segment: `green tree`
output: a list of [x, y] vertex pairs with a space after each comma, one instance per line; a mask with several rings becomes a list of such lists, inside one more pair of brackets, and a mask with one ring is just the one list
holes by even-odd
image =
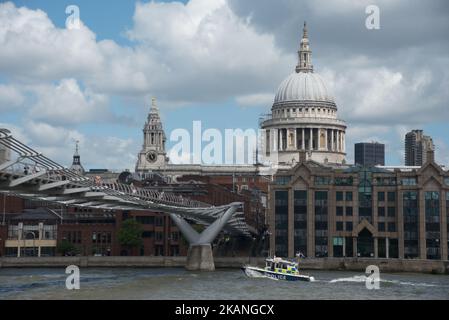
[[64, 256], [71, 255], [75, 255], [79, 253], [79, 252], [78, 248], [68, 241], [67, 240], [63, 240], [57, 244], [57, 252]]
[[142, 225], [134, 219], [126, 219], [122, 224], [121, 228], [118, 233], [118, 240], [121, 245], [125, 247], [130, 248], [141, 247], [143, 243], [142, 236]]

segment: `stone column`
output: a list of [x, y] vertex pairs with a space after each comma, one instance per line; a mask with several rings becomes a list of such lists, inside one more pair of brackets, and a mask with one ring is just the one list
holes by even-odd
[[357, 239], [357, 237], [353, 237], [353, 257], [358, 257]]
[[344, 235], [343, 240], [343, 254], [342, 252], [343, 257], [346, 257], [346, 238]]
[[340, 138], [340, 131], [338, 130], [336, 131], [337, 137], [337, 151], [339, 152], [341, 151]]
[[389, 256], [389, 238], [387, 237], [385, 239], [386, 253], [386, 257], [388, 260]]
[[306, 129], [302, 128], [302, 142], [301, 149], [304, 150], [305, 150], [305, 130]]
[[328, 129], [325, 129], [325, 150], [328, 151]]
[[313, 150], [313, 128], [310, 128], [309, 133], [310, 131], [309, 146], [309, 150]]
[[293, 146], [294, 150], [298, 150], [297, 135], [297, 128], [294, 128], [294, 141]]
[[278, 150], [281, 150], [279, 151], [283, 150], [283, 129], [279, 129], [279, 146]]
[[340, 147], [341, 145], [340, 150], [342, 152], [344, 152], [343, 136], [343, 131], [340, 131]]
[[374, 258], [378, 258], [378, 238], [376, 237], [374, 237]]
[[334, 129], [331, 129], [331, 151], [335, 151], [334, 144]]
[[272, 129], [273, 135], [273, 143], [272, 145], [273, 151], [277, 151], [278, 149], [278, 129]]

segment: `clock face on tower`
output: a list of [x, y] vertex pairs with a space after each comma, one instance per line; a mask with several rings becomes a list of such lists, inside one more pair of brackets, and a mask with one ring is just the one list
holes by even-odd
[[149, 151], [146, 156], [146, 157], [148, 161], [153, 163], [154, 162], [157, 160], [157, 153], [154, 151]]

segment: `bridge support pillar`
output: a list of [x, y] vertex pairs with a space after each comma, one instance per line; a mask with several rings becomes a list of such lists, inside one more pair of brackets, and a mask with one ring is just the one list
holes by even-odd
[[190, 245], [187, 256], [187, 262], [185, 268], [191, 271], [215, 271], [215, 266], [212, 251], [211, 244], [201, 244], [199, 245]]
[[175, 223], [190, 245], [188, 250], [186, 268], [187, 270], [204, 271], [213, 271], [215, 268], [211, 244], [218, 234], [230, 219], [237, 209], [241, 207], [241, 203], [232, 203], [223, 214], [219, 215], [214, 222], [209, 225], [200, 235], [184, 218], [177, 214], [171, 213], [170, 215], [174, 223]]

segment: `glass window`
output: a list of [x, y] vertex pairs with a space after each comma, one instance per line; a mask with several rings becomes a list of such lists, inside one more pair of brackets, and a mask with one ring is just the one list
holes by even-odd
[[343, 216], [343, 207], [339, 206], [337, 206], [336, 209], [336, 215], [339, 216]]
[[158, 226], [162, 226], [163, 224], [163, 217], [155, 217], [155, 225]]
[[346, 201], [352, 201], [353, 199], [353, 193], [349, 191], [347, 192], [346, 193]]
[[276, 184], [281, 185], [286, 185], [290, 182], [291, 178], [290, 176], [276, 176]]
[[396, 230], [396, 224], [394, 222], [390, 222], [389, 224], [388, 222], [388, 232], [395, 232]]
[[383, 222], [379, 222], [378, 225], [378, 231], [380, 232], [384, 232], [385, 230], [385, 223]]
[[334, 184], [338, 186], [349, 186], [353, 185], [353, 178], [351, 177], [335, 177], [335, 179]]
[[378, 192], [378, 201], [385, 201], [385, 192]]
[[397, 208], [394, 207], [388, 207], [388, 217], [395, 217], [396, 213], [395, 209]]
[[343, 231], [343, 222], [339, 221], [337, 222], [336, 223], [336, 230], [339, 231]]
[[336, 201], [343, 201], [343, 192], [341, 191], [337, 191], [336, 194]]
[[402, 181], [402, 185], [411, 186], [418, 184], [417, 183], [416, 178], [403, 178]]
[[331, 184], [331, 178], [326, 176], [316, 176], [314, 180], [315, 181], [315, 185], [327, 185]]
[[154, 234], [150, 231], [143, 231], [142, 233], [142, 237], [145, 238], [151, 238], [153, 235]]
[[388, 192], [388, 201], [390, 202], [394, 202], [396, 198], [396, 193], [394, 192]]
[[351, 207], [346, 207], [346, 216], [352, 216], [353, 214], [353, 208]]
[[156, 241], [162, 241], [163, 239], [163, 233], [161, 232], [156, 232], [155, 235]]
[[154, 216], [136, 216], [135, 218], [137, 222], [141, 223], [142, 224], [153, 224], [154, 222]]
[[346, 231], [352, 231], [353, 227], [353, 225], [352, 221], [348, 221], [350, 222], [346, 222]]
[[378, 216], [385, 216], [385, 207], [378, 207]]
[[288, 254], [288, 239], [287, 235], [288, 223], [288, 201], [289, 203], [288, 191], [278, 190], [275, 193], [275, 226], [276, 232], [275, 236], [276, 246], [276, 250], [275, 254], [278, 256], [284, 256]]

